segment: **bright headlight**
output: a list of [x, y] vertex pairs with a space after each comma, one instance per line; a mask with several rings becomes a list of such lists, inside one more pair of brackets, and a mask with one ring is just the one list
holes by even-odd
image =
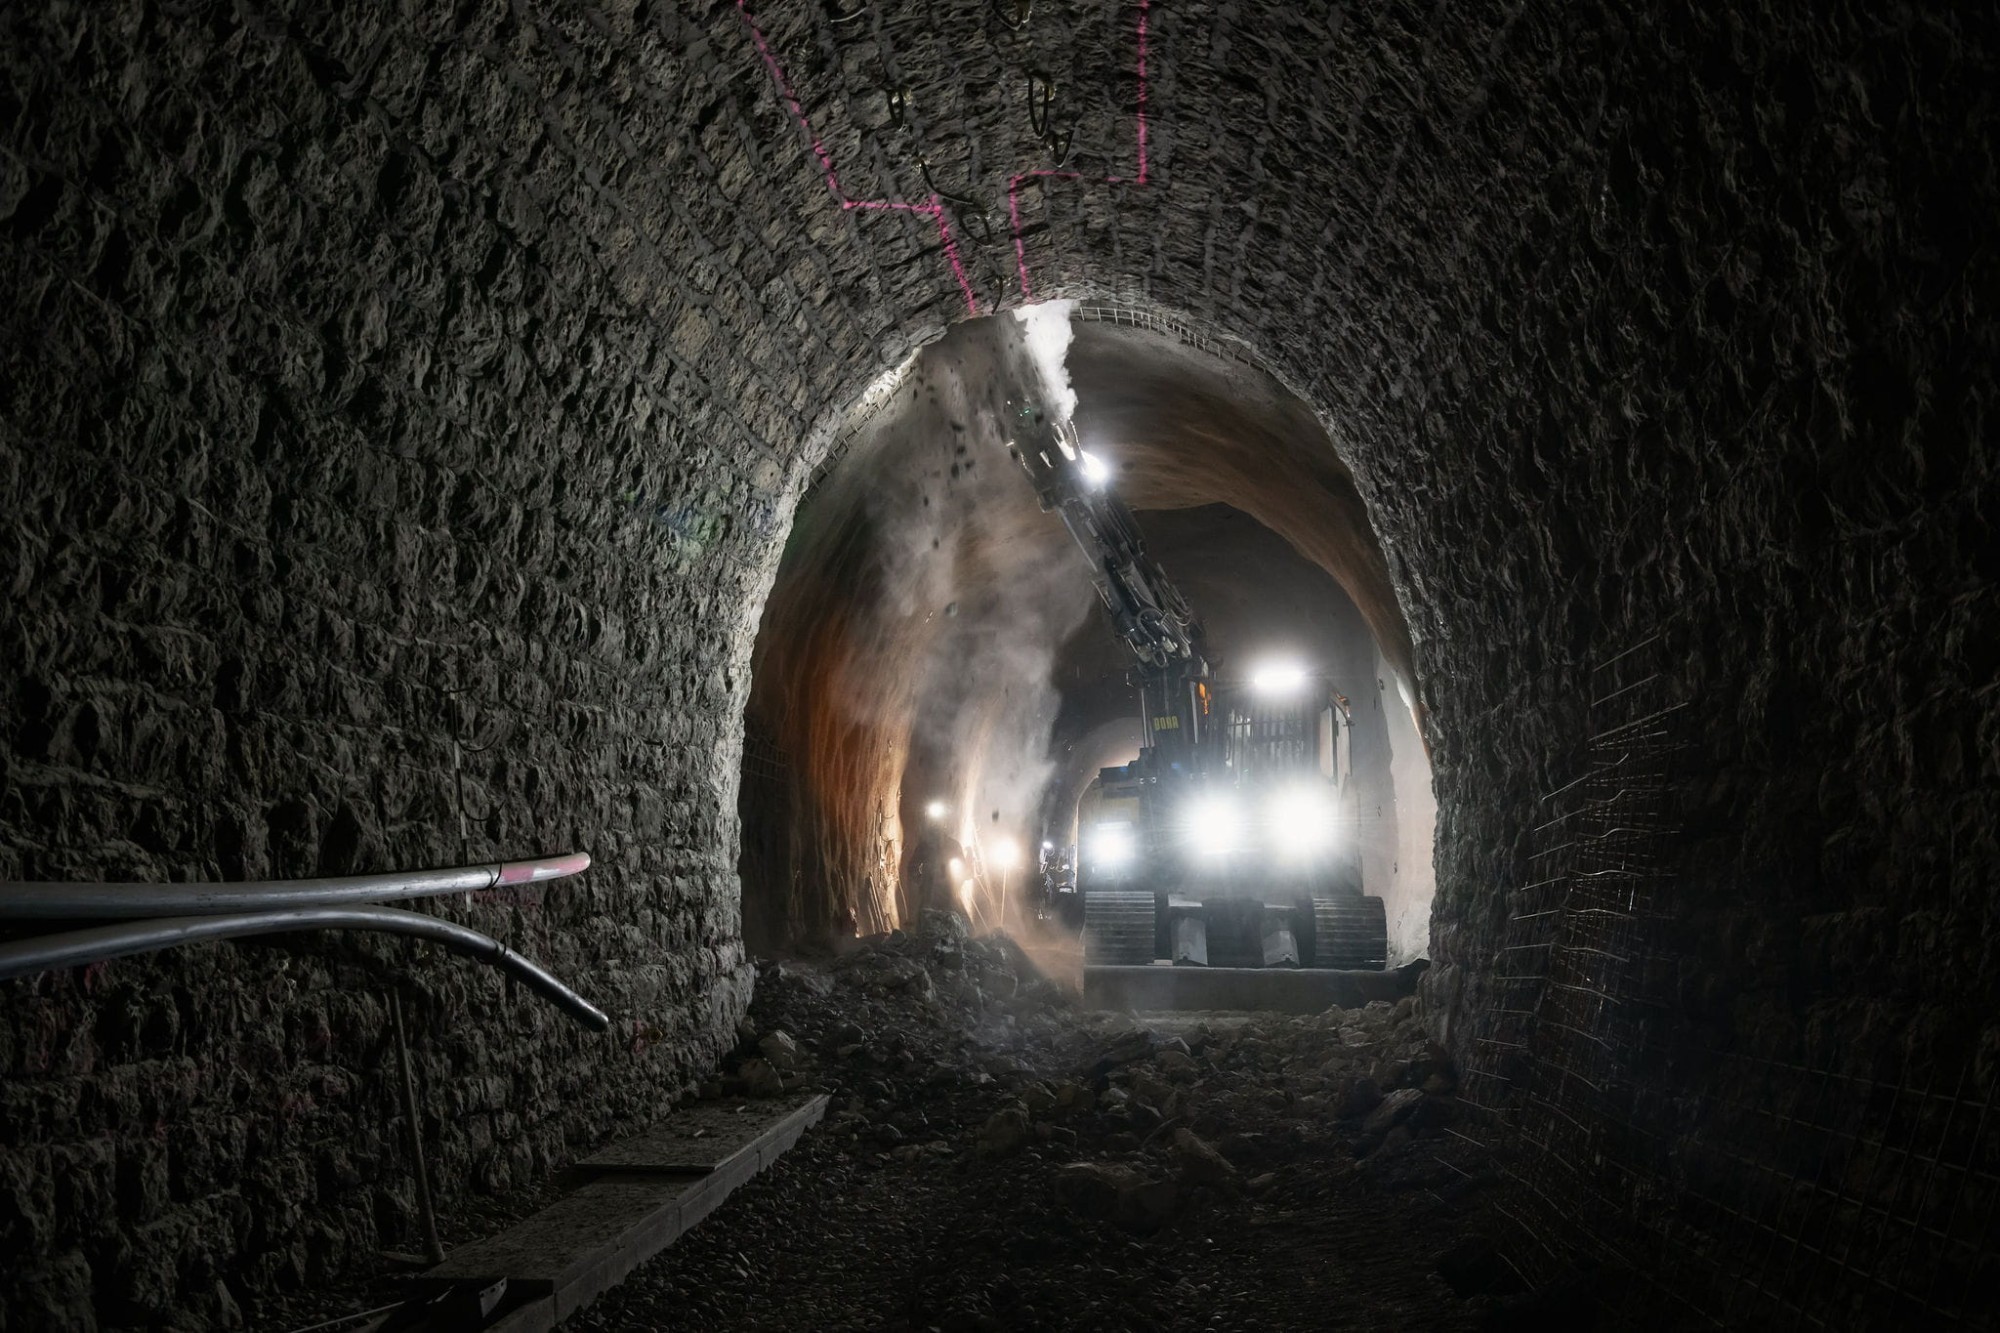
[[1184, 825], [1186, 838], [1191, 849], [1200, 854], [1213, 856], [1225, 854], [1240, 847], [1243, 834], [1243, 819], [1236, 803], [1226, 797], [1212, 796], [1197, 799], [1189, 805]]
[[1092, 865], [1099, 870], [1117, 870], [1130, 863], [1136, 851], [1136, 842], [1131, 825], [1121, 822], [1097, 824], [1092, 830], [1087, 843]]
[[1326, 794], [1308, 789], [1279, 792], [1271, 798], [1268, 808], [1268, 828], [1271, 847], [1278, 855], [1290, 859], [1304, 859], [1323, 851], [1333, 843], [1332, 808]]
[[1252, 690], [1260, 695], [1275, 696], [1291, 695], [1300, 692], [1310, 679], [1308, 669], [1301, 663], [1285, 661], [1262, 664], [1251, 673], [1250, 682]]

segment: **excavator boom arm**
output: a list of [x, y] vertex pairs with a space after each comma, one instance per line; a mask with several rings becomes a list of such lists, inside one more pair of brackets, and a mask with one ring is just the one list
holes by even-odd
[[1144, 669], [1155, 671], [1181, 666], [1200, 676], [1206, 668], [1201, 659], [1202, 630], [1185, 598], [1149, 554], [1129, 507], [1092, 480], [1070, 421], [1051, 423], [1037, 410], [1024, 411], [1012, 451], [1027, 473], [1044, 510], [1055, 510], [1091, 565], [1093, 582], [1117, 635]]

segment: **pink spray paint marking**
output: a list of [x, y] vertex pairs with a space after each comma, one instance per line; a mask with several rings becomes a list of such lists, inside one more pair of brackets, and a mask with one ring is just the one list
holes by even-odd
[[1140, 0], [1137, 27], [1137, 174], [1136, 183], [1143, 186], [1148, 183], [1149, 170], [1147, 152], [1147, 28], [1149, 0]]
[[[901, 211], [932, 218], [937, 228], [943, 252], [966, 301], [969, 316], [980, 312], [941, 198], [933, 193], [927, 203], [850, 199], [841, 186], [832, 156], [812, 126], [802, 104], [766, 38], [749, 11], [748, 0], [737, 0], [737, 7], [783, 103], [805, 135], [821, 167], [827, 187], [843, 210]], [[1139, 0], [1137, 25], [1136, 176], [1132, 177], [1111, 176], [1100, 179], [1099, 183], [1149, 185], [1147, 88], [1148, 20], [1150, 0]], [[1008, 190], [1010, 223], [1023, 301], [1033, 300], [1020, 217], [1019, 195], [1022, 182], [1041, 179], [1082, 180], [1081, 173], [1038, 169], [1011, 177]]]
[[[1137, 27], [1137, 83], [1136, 142], [1137, 171], [1134, 177], [1108, 176], [1095, 183], [1104, 184], [1130, 184], [1142, 187], [1149, 186], [1147, 102], [1147, 29], [1149, 0], [1140, 0]], [[1023, 182], [1034, 180], [1083, 180], [1081, 173], [1046, 170], [1036, 170], [1015, 175], [1009, 181], [1009, 213], [1021, 292], [1024, 302], [1033, 300], [1020, 218], [1019, 195]]]
[[844, 211], [859, 210], [906, 212], [931, 218], [937, 227], [943, 251], [966, 302], [969, 316], [979, 315], [976, 298], [958, 250], [942, 200], [934, 193], [927, 203], [850, 199], [841, 187], [831, 155], [812, 126], [802, 104], [748, 8], [748, 0], [737, 0], [737, 7], [787, 109], [804, 132], [819, 163], [829, 190]]

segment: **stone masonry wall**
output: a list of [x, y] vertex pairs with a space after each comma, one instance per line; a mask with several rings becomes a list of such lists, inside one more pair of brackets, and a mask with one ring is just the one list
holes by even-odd
[[658, 1109], [709, 1067], [748, 996], [734, 879], [736, 740], [765, 557], [791, 471], [790, 413], [839, 387], [777, 357], [779, 327], [829, 295], [825, 276], [695, 272], [664, 184], [624, 197], [607, 180], [647, 142], [678, 144], [684, 108], [616, 116], [575, 47], [502, 9], [471, 15], [86, 4], [9, 10], [0, 191], [5, 265], [0, 642], [0, 879], [252, 878], [444, 865], [579, 848], [597, 861], [579, 881], [434, 906], [537, 957], [612, 1013], [613, 1033], [588, 1037], [476, 966], [401, 942], [330, 940], [201, 948], [10, 984], [0, 1016], [0, 1326], [54, 1327], [95, 1306], [106, 1325], [152, 1325], [176, 1309], [222, 1319], [248, 1291], [324, 1277], [354, 1254], [414, 1240], [410, 1178], [383, 993], [405, 976], [434, 1175], [446, 1214], [466, 1192], [517, 1185]]
[[[734, 774], [750, 635], [795, 489], [839, 407], [952, 318], [1058, 294], [1158, 306], [1248, 343], [1323, 414], [1372, 511], [1416, 644], [1440, 803], [1431, 1021], [1464, 1054], [1482, 1032], [1509, 887], [1523, 882], [1535, 807], [1581, 745], [1583, 672], [1673, 611], [1704, 629], [1684, 667], [1707, 786], [1691, 812], [1682, 1039], [1709, 1046], [1801, 1013], [1866, 1050], [1941, 1030], [1961, 1057], [1992, 1047], [1999, 724], [1992, 526], [1993, 31], [1980, 10], [1756, 5], [1037, 3], [1019, 30], [992, 4], [485, 3], [354, 7], [120, 2], [9, 8], [0, 22], [0, 252], [7, 266], [0, 400], [1, 876], [298, 875], [583, 846], [600, 868], [539, 900], [438, 905], [533, 951], [615, 1012], [615, 1036], [586, 1041], [465, 965], [361, 941], [210, 949], [11, 985], [0, 1024], [0, 1254], [9, 1328], [96, 1305], [111, 1326], [206, 1313], [408, 1231], [378, 992], [406, 971], [445, 1198], [527, 1176], [656, 1106], [709, 1058], [744, 997], [734, 879]], [[1057, 166], [1024, 109], [1029, 71], [1051, 75], [1071, 153]], [[1642, 1074], [1663, 1095], [1716, 1091], [1715, 1068], [1672, 1061]]]

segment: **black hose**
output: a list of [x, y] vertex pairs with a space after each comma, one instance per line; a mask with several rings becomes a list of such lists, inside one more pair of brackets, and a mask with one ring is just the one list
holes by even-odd
[[438, 943], [450, 950], [506, 972], [589, 1030], [606, 1031], [609, 1017], [534, 962], [480, 932], [447, 920], [395, 908], [370, 906], [300, 907], [231, 915], [168, 917], [57, 933], [0, 944], [0, 980], [201, 942], [319, 929], [355, 929], [408, 935]]

